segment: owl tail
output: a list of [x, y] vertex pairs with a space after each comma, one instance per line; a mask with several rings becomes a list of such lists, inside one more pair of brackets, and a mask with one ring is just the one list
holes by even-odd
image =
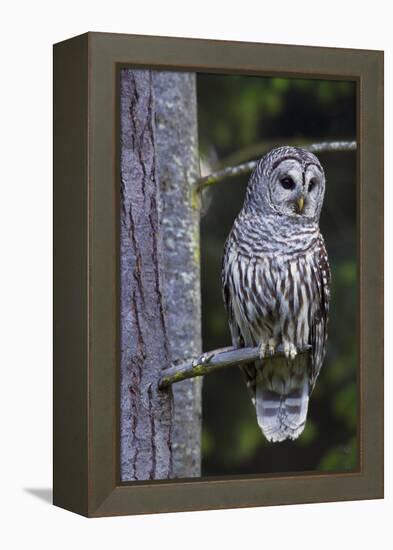
[[[273, 390], [271, 382], [268, 385], [266, 377], [259, 369], [257, 372], [255, 402], [258, 423], [264, 434], [267, 439], [272, 442], [279, 442], [288, 439], [297, 439], [304, 429], [306, 423], [309, 399], [309, 382], [307, 374], [302, 377], [297, 377], [295, 384], [293, 380], [289, 380], [289, 383], [283, 384], [281, 378], [281, 384], [273, 384]], [[282, 388], [278, 392], [274, 391], [277, 385]]]

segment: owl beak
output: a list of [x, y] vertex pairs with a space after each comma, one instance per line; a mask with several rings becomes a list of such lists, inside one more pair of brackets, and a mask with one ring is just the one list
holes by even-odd
[[297, 200], [298, 211], [301, 212], [302, 212], [302, 211], [304, 207], [304, 198], [303, 196], [301, 197]]

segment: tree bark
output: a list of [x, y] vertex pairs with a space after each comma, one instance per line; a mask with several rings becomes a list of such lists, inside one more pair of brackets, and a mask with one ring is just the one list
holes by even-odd
[[[201, 354], [201, 329], [199, 227], [199, 200], [193, 189], [193, 183], [200, 176], [197, 131], [196, 75], [191, 73], [154, 71], [153, 77], [156, 105], [156, 139], [159, 176], [163, 209], [164, 271], [164, 295], [166, 299], [167, 326], [171, 360], [173, 362]], [[172, 440], [174, 477], [193, 477], [201, 475], [201, 380], [186, 380], [173, 388], [174, 400], [174, 418]]]
[[168, 368], [173, 360], [200, 354], [199, 230], [199, 209], [192, 206], [191, 181], [197, 177], [197, 154], [195, 81], [192, 75], [141, 70], [123, 69], [121, 73], [120, 95], [121, 151], [120, 296], [121, 372], [120, 405], [120, 445], [121, 477], [123, 481], [200, 476], [200, 381], [188, 380], [176, 388], [173, 403], [172, 388], [160, 390], [158, 384], [163, 369]]
[[170, 392], [158, 392], [157, 383], [161, 369], [169, 364], [169, 353], [165, 317], [162, 298], [162, 249], [159, 207], [159, 185], [157, 177], [154, 125], [154, 102], [151, 72], [123, 70], [121, 81], [121, 213], [120, 236], [121, 311], [121, 476], [123, 481], [167, 478], [172, 474], [171, 432], [172, 426], [172, 404]]

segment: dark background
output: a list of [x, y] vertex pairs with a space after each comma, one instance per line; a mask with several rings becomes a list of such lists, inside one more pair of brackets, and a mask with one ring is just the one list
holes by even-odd
[[[205, 376], [203, 383], [203, 415], [202, 476], [318, 470], [324, 471], [356, 469], [357, 465], [357, 278], [356, 223], [356, 153], [352, 152], [318, 153], [327, 177], [325, 201], [320, 224], [326, 243], [332, 271], [331, 308], [327, 356], [310, 402], [307, 426], [296, 442], [268, 443], [257, 425], [255, 412], [238, 369], [232, 368]], [[198, 74], [198, 107], [200, 148], [203, 172], [208, 173], [228, 165], [235, 165], [261, 156], [271, 148], [284, 144], [302, 144], [339, 139], [356, 140], [356, 84], [351, 82], [204, 74]], [[220, 268], [224, 242], [243, 201], [248, 175], [218, 182], [204, 192], [201, 232], [202, 302], [203, 347], [205, 351], [232, 344], [221, 294]]]

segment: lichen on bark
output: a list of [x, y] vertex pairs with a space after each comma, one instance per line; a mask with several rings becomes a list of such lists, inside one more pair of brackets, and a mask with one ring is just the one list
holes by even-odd
[[[153, 79], [156, 102], [156, 136], [159, 180], [161, 189], [164, 250], [164, 283], [168, 333], [171, 361], [175, 362], [201, 353], [201, 320], [199, 246], [199, 200], [193, 200], [193, 183], [199, 176], [197, 125], [196, 76], [192, 73], [165, 71], [153, 72]], [[173, 477], [190, 477], [201, 476], [201, 379], [183, 381], [173, 388], [174, 398], [174, 418], [172, 442], [173, 454]]]

